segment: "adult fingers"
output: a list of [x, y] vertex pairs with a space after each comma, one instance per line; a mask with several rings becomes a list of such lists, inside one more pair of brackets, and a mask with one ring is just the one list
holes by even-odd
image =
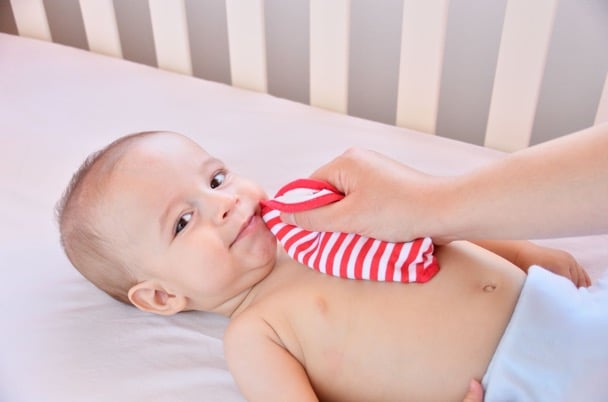
[[352, 214], [349, 211], [349, 199], [343, 199], [343, 200], [321, 207], [311, 210], [294, 213], [282, 213], [281, 218], [283, 222], [301, 227], [308, 230], [330, 232], [330, 231], [351, 232], [361, 232], [357, 228], [353, 227], [353, 221], [347, 218]]
[[346, 196], [340, 201], [312, 210], [293, 213], [281, 213], [281, 218], [285, 223], [293, 224], [308, 230], [321, 231], [336, 231], [361, 233], [361, 229], [351, 217], [362, 214], [366, 209], [352, 193], [358, 188], [361, 175], [360, 166], [366, 151], [354, 149], [349, 149], [344, 153], [315, 171], [310, 177], [329, 183]]

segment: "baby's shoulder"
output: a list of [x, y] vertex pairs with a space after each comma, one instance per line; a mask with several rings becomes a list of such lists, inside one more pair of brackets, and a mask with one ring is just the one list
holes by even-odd
[[232, 317], [224, 333], [225, 348], [234, 348], [238, 349], [244, 346], [243, 340], [247, 339], [250, 346], [255, 341], [258, 345], [268, 341], [287, 349], [298, 349], [297, 337], [295, 333], [294, 317], [299, 317], [296, 322], [306, 313], [303, 301], [302, 293], [310, 293], [299, 288], [304, 286], [288, 286], [266, 293], [252, 304], [243, 310], [237, 316]]
[[225, 355], [228, 361], [242, 358], [244, 353], [249, 354], [253, 351], [258, 351], [266, 349], [270, 346], [273, 347], [285, 347], [278, 333], [274, 327], [271, 321], [267, 320], [262, 312], [256, 309], [253, 309], [244, 311], [236, 317], [231, 319], [224, 333], [223, 339]]
[[272, 324], [272, 320], [269, 320], [263, 308], [248, 308], [240, 313], [237, 317], [232, 317], [224, 333], [224, 342], [228, 344], [231, 342], [241, 342], [244, 337], [271, 337], [276, 336], [276, 332]]

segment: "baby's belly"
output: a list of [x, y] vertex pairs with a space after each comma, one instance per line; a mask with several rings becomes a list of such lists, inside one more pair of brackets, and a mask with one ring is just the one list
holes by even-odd
[[315, 284], [307, 313], [299, 317], [297, 328], [300, 358], [306, 365], [307, 372], [320, 397], [326, 400], [362, 400], [437, 401], [462, 400], [470, 379], [482, 377], [511, 316], [524, 280], [524, 274], [514, 266], [493, 254], [468, 243], [458, 243], [437, 249], [436, 253], [441, 267], [440, 272], [427, 284], [372, 284], [360, 281], [350, 281], [347, 287], [341, 282], [322, 280]]

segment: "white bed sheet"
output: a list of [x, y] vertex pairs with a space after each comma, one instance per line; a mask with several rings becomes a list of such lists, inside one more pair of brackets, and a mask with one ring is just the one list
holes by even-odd
[[[435, 174], [455, 174], [500, 157], [500, 152], [317, 109], [309, 106], [172, 73], [55, 44], [0, 34], [0, 207], [0, 259], [2, 279], [0, 327], [0, 401], [242, 401], [223, 360], [221, 337], [226, 321], [221, 317], [200, 313], [188, 313], [168, 318], [145, 314], [112, 300], [82, 279], [61, 253], [52, 209], [68, 181], [85, 156], [119, 136], [136, 131], [159, 129], [178, 131], [191, 136], [238, 171], [257, 179], [270, 193], [289, 180], [309, 174], [315, 168], [352, 145], [374, 149]], [[600, 236], [542, 241], [571, 251], [596, 278], [608, 265], [608, 236]]]

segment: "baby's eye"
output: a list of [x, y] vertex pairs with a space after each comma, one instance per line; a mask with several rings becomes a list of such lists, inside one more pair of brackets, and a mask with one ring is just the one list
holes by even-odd
[[185, 228], [192, 218], [193, 214], [191, 212], [187, 213], [186, 213], [179, 218], [177, 222], [175, 228], [174, 233], [175, 237], [177, 235]]
[[214, 189], [220, 186], [224, 182], [226, 175], [227, 174], [223, 171], [218, 171], [220, 172], [215, 173], [212, 178], [210, 182], [210, 189]]

